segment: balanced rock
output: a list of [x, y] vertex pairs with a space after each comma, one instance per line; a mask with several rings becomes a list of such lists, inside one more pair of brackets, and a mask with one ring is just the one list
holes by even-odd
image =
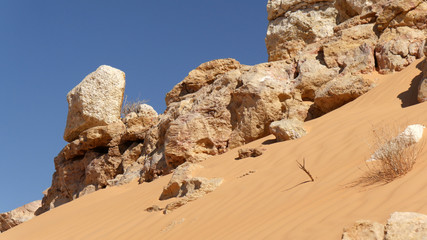
[[396, 240], [419, 239], [424, 239], [427, 235], [427, 216], [423, 214], [411, 212], [394, 212], [388, 220], [385, 229], [386, 237], [385, 235], [385, 240]]
[[110, 66], [102, 65], [94, 72], [85, 77], [81, 83], [80, 83], [68, 93], [67, 97], [68, 105], [69, 105], [68, 112], [67, 122], [64, 134], [64, 140], [70, 142], [76, 139], [81, 132], [92, 127], [107, 125], [120, 120], [120, 114], [125, 86], [125, 73]]
[[32, 202], [16, 209], [12, 210], [12, 211], [0, 214], [0, 233], [5, 231], [31, 219], [35, 217], [35, 213], [37, 209], [41, 206], [41, 202], [42, 201], [39, 200]]
[[270, 125], [270, 132], [274, 135], [276, 136], [277, 141], [282, 141], [291, 140], [295, 139], [300, 138], [306, 135], [306, 132], [303, 125], [303, 122], [293, 119], [283, 119], [283, 120], [272, 122]]
[[345, 228], [343, 233], [342, 240], [383, 240], [384, 238], [384, 227], [383, 225], [379, 223], [366, 220], [359, 220], [349, 228]]

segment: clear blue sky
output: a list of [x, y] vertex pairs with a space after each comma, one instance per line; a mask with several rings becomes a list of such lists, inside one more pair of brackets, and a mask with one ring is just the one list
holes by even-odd
[[62, 139], [68, 108], [65, 95], [86, 76], [100, 65], [106, 64], [120, 69], [126, 73], [126, 94], [129, 99], [146, 99], [159, 113], [165, 110], [164, 95], [193, 69], [202, 63], [214, 59], [231, 57], [250, 65], [268, 61], [264, 41], [267, 25], [266, 0], [187, 0], [183, 1], [169, 0], [158, 1], [132, 0], [75, 0], [71, 1], [51, 0], [1, 0], [0, 5], [0, 104], [1, 108], [0, 129], [0, 181], [1, 185], [0, 212], [8, 211], [42, 197], [42, 191], [49, 187], [54, 169], [53, 159], [67, 143]]

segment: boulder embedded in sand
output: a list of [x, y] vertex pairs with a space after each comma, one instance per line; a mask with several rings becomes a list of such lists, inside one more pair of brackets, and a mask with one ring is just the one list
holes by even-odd
[[376, 85], [373, 81], [365, 79], [361, 76], [346, 75], [338, 77], [324, 85], [316, 91], [314, 101], [316, 109], [317, 107], [321, 112], [325, 113], [329, 112], [355, 99], [364, 94], [374, 87]]
[[236, 159], [242, 159], [252, 157], [257, 157], [262, 155], [263, 154], [261, 150], [262, 149], [256, 148], [241, 148], [243, 149], [239, 149], [238, 154], [238, 158]]
[[384, 225], [383, 225], [379, 223], [366, 220], [361, 220], [359, 221], [358, 221], [350, 227], [344, 229], [344, 234], [343, 232], [342, 240], [383, 240], [384, 238]]
[[424, 60], [422, 71], [422, 78], [419, 85], [418, 90], [418, 96], [417, 96], [419, 103], [427, 101], [427, 60]]
[[35, 213], [37, 209], [41, 206], [41, 200], [36, 200], [38, 201], [35, 201], [15, 209], [9, 212], [4, 213], [0, 214], [0, 233], [5, 231], [31, 219], [35, 216]]
[[396, 240], [419, 239], [424, 239], [427, 235], [427, 216], [423, 214], [411, 212], [394, 212], [388, 220], [385, 229], [385, 240]]
[[272, 122], [270, 125], [270, 132], [274, 135], [276, 136], [277, 141], [282, 141], [291, 140], [295, 139], [300, 138], [306, 135], [306, 130], [304, 129], [303, 122], [293, 119], [282, 119], [284, 120]]
[[67, 99], [69, 107], [68, 112], [67, 122], [64, 134], [64, 140], [70, 142], [76, 139], [80, 133], [87, 129], [94, 127], [107, 125], [120, 120], [120, 115], [125, 85], [125, 73], [110, 66], [102, 65], [94, 72], [85, 77], [81, 83], [80, 83], [67, 94]]

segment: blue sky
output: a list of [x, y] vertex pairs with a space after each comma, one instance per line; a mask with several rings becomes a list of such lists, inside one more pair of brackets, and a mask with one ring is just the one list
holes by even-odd
[[169, 0], [158, 1], [130, 0], [76, 0], [72, 1], [58, 0], [1, 0], [0, 5], [0, 111], [0, 181], [1, 185], [0, 212], [8, 211], [42, 197], [42, 191], [49, 187], [54, 169], [53, 159], [67, 143], [62, 139], [68, 110], [66, 94], [86, 76], [100, 65], [106, 64], [120, 69], [126, 73], [126, 94], [130, 100], [144, 99], [160, 113], [165, 109], [164, 96], [193, 69], [202, 63], [214, 59], [232, 57], [244, 64], [252, 65], [268, 61], [264, 40], [267, 26], [266, 0], [187, 0], [183, 1]]

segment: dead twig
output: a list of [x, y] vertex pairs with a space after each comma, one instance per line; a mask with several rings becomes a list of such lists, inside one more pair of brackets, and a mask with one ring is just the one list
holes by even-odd
[[305, 158], [303, 158], [303, 164], [299, 163], [301, 162], [296, 161], [300, 169], [304, 171], [310, 178], [313, 183], [314, 181], [314, 179], [309, 171], [306, 169], [305, 164]]

